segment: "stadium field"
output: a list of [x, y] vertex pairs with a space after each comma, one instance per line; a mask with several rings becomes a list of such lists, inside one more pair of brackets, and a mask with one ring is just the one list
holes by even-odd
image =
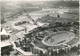
[[50, 46], [57, 46], [63, 44], [65, 44], [74, 38], [75, 38], [75, 34], [71, 32], [65, 31], [61, 32], [58, 32], [50, 36], [44, 38], [42, 42], [47, 45]]

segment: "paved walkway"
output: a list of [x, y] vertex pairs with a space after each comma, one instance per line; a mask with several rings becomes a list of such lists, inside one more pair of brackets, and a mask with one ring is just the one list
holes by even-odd
[[27, 52], [23, 51], [20, 47], [16, 47], [14, 43], [15, 42], [12, 42], [13, 48], [18, 51], [25, 56], [25, 55], [28, 56], [33, 55], [32, 52]]

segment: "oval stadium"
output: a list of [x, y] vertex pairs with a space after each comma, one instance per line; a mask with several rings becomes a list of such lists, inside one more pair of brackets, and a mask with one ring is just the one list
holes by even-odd
[[[44, 50], [50, 49], [49, 48], [55, 51], [57, 51], [57, 49], [59, 50], [59, 49], [65, 49], [66, 48], [74, 46], [74, 44], [78, 42], [79, 39], [78, 39], [78, 37], [76, 37], [76, 35], [74, 34], [74, 32], [71, 31], [65, 31], [65, 30], [62, 30], [60, 31], [60, 29], [57, 28], [55, 29], [54, 27], [53, 28], [47, 28], [47, 27], [39, 27], [39, 28], [34, 29], [34, 31], [31, 31], [29, 34], [26, 35], [26, 38], [28, 36], [28, 37], [31, 37], [33, 40], [32, 43], [34, 47], [37, 47], [36, 49], [40, 50], [44, 52]], [[55, 31], [55, 30], [57, 30]], [[48, 26], [49, 27], [49, 26]], [[34, 33], [33, 33], [34, 32]]]

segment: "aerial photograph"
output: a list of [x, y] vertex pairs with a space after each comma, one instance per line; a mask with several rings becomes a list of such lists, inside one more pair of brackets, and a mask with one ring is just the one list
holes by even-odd
[[0, 0], [0, 56], [80, 56], [80, 39], [79, 26], [80, 28], [79, 21], [79, 0], [2, 0], [2, 1]]

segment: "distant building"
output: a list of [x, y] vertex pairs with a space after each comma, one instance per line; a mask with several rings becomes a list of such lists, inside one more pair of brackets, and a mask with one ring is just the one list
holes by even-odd
[[7, 31], [3, 28], [1, 32], [0, 33], [1, 38], [0, 36], [1, 42], [0, 42], [1, 54], [2, 56], [5, 55], [9, 56], [10, 54], [11, 49], [12, 51], [12, 46], [10, 42], [9, 43], [10, 35], [10, 34], [6, 32]]
[[1, 35], [1, 41], [8, 40], [10, 37], [9, 32], [8, 34], [4, 28], [2, 29], [1, 27], [0, 37]]

